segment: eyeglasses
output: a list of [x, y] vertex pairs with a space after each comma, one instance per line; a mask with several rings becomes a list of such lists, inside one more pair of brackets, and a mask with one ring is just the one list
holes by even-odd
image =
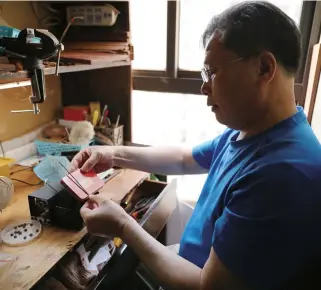
[[[209, 81], [214, 79], [216, 74], [210, 69], [204, 68], [202, 68], [201, 71], [201, 76], [204, 83], [210, 82]], [[232, 64], [237, 62], [243, 59], [244, 59], [244, 57], [240, 57], [240, 58], [235, 59], [219, 66], [216, 67], [221, 67], [228, 64]]]

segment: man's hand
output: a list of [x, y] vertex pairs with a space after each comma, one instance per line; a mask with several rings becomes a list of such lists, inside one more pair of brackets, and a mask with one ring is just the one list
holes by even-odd
[[168, 175], [199, 174], [208, 172], [208, 169], [200, 166], [194, 159], [192, 152], [192, 148], [170, 147], [147, 147], [125, 146], [92, 146], [79, 152], [72, 161], [70, 171], [73, 172], [79, 168], [82, 172], [87, 172], [93, 169], [98, 173], [105, 171], [115, 166], [125, 168], [157, 174]]
[[221, 290], [241, 290], [248, 289], [237, 279], [230, 272], [220, 261], [212, 248], [210, 256], [203, 269], [198, 267], [177, 255], [156, 240], [151, 236], [131, 217], [117, 204], [110, 200], [97, 196], [91, 196], [90, 198], [81, 209], [81, 215], [87, 227], [88, 232], [94, 235], [105, 237], [119, 237], [134, 250], [140, 259], [155, 276], [161, 284], [170, 289], [199, 290], [206, 290], [210, 289]]
[[106, 237], [110, 236], [115, 237], [113, 236], [121, 237], [123, 234], [123, 230], [126, 223], [131, 217], [126, 213], [124, 209], [117, 204], [111, 200], [105, 199], [101, 197], [97, 196], [91, 196], [87, 202], [83, 206], [80, 211], [82, 217], [86, 225], [88, 231], [94, 235]]
[[80, 171], [87, 172], [91, 170], [94, 169], [96, 173], [99, 173], [107, 170], [113, 167], [114, 147], [112, 146], [92, 146], [79, 152], [72, 160], [71, 165], [70, 171], [73, 172], [78, 169], [82, 169]]

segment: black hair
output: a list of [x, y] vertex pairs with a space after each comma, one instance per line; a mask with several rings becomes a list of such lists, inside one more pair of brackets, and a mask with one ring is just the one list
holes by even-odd
[[301, 36], [298, 28], [295, 22], [279, 8], [269, 2], [261, 1], [247, 1], [232, 6], [220, 14], [213, 17], [209, 23], [205, 31], [202, 36], [202, 43], [205, 48], [209, 40], [217, 30], [222, 36], [221, 40], [225, 48], [233, 51], [241, 57], [249, 57], [257, 55], [264, 51], [268, 51], [273, 54], [277, 62], [283, 66], [289, 73], [295, 74], [300, 66], [301, 52]]

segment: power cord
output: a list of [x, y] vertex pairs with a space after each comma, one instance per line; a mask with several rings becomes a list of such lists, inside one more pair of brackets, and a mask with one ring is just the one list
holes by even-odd
[[20, 169], [10, 173], [10, 175], [12, 175], [19, 172], [29, 170], [34, 168], [34, 166], [23, 166], [27, 168]]
[[23, 183], [30, 186], [36, 186], [41, 184], [42, 182], [43, 184], [43, 181], [39, 181], [39, 182], [34, 184], [26, 182], [26, 181], [21, 180], [13, 178], [11, 178], [11, 180]]
[[[14, 178], [10, 178], [11, 180], [26, 184], [27, 185], [31, 186], [35, 186], [39, 185], [44, 181], [39, 181], [38, 183], [32, 184], [34, 183], [29, 183], [23, 180], [18, 179]], [[29, 170], [34, 168], [34, 166], [25, 166], [27, 167], [19, 170], [14, 171], [9, 174], [12, 175], [19, 172]]]

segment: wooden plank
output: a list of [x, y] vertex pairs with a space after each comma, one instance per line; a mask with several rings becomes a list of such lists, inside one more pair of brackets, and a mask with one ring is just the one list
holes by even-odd
[[[87, 64], [69, 65], [60, 66], [59, 69], [59, 74], [63, 74], [73, 72], [77, 72], [93, 70], [107, 68], [115, 67], [130, 66], [131, 64], [130, 60], [127, 60], [123, 61], [118, 61], [107, 63], [100, 63], [92, 65], [93, 64]], [[45, 74], [47, 75], [51, 75], [55, 73], [55, 68], [46, 68], [45, 70]]]
[[0, 72], [14, 72], [16, 70], [16, 66], [13, 64], [8, 64], [0, 63]]
[[28, 73], [25, 71], [21, 71], [17, 72], [8, 72], [0, 73], [0, 82], [4, 83], [5, 82], [9, 82], [17, 80], [24, 80], [28, 79]]
[[[87, 230], [75, 231], [60, 228], [45, 226], [39, 238], [30, 243], [23, 246], [12, 247], [2, 244], [0, 247], [0, 252], [10, 253], [18, 257], [18, 261], [15, 262], [10, 269], [6, 271], [4, 281], [0, 286], [0, 290], [25, 290], [29, 289], [34, 285], [71, 249], [85, 236]], [[1, 212], [0, 227], [1, 229], [10, 224], [30, 219], [29, 209], [27, 196], [41, 186], [29, 186], [22, 183], [14, 182], [15, 190], [13, 199], [9, 206]], [[143, 179], [147, 177], [147, 173], [126, 169], [109, 181], [106, 184], [100, 194], [108, 198], [109, 197], [117, 201]], [[32, 171], [27, 170], [16, 173], [13, 177], [35, 184], [39, 181]], [[18, 171], [21, 167], [16, 166], [11, 170]]]
[[[319, 141], [321, 142], [321, 84], [319, 80], [319, 83], [316, 95], [314, 108], [313, 109], [312, 119], [311, 122], [311, 126]], [[320, 73], [319, 78], [321, 78], [321, 74]]]
[[72, 51], [65, 51], [61, 53], [61, 62], [67, 61], [68, 62], [72, 62], [86, 64], [93, 64], [91, 65], [100, 64], [108, 64], [119, 61], [125, 61], [129, 59], [128, 55], [124, 54], [115, 54], [99, 52], [95, 52], [91, 51], [89, 52], [85, 52], [74, 50]]
[[[92, 61], [88, 59], [82, 61], [86, 64], [62, 65], [60, 65], [59, 69], [59, 73], [68, 73], [73, 72], [93, 70], [97, 69], [106, 68], [126, 66], [131, 66], [131, 61], [129, 55], [124, 55], [120, 58], [113, 56], [115, 55], [111, 55], [108, 57], [110, 61], [98, 61], [97, 59], [93, 59], [94, 64], [87, 64]], [[29, 79], [27, 71], [11, 72], [0, 72], [0, 84], [15, 82], [24, 81]], [[55, 74], [55, 67], [46, 67], [44, 70], [45, 75], [51, 75]]]
[[[309, 35], [308, 37], [309, 41], [305, 51], [302, 52], [306, 54], [306, 57], [302, 56], [305, 60], [305, 66], [303, 76], [302, 85], [303, 83], [300, 104], [305, 106], [305, 98], [307, 94], [309, 79], [310, 78], [309, 73], [311, 69], [310, 65], [312, 64], [311, 58], [312, 60], [313, 49], [314, 45], [318, 43], [320, 38], [321, 26], [321, 1], [315, 1], [315, 7], [314, 11], [313, 20], [311, 24], [311, 29], [307, 31], [306, 26], [310, 24], [305, 20], [300, 26], [300, 30]], [[306, 6], [313, 5], [313, 1], [304, 1], [303, 7]], [[306, 38], [306, 35], [302, 35], [303, 38]]]
[[10, 63], [8, 57], [4, 56], [0, 56], [0, 64], [9, 64]]
[[130, 50], [130, 44], [127, 42], [72, 42], [68, 43], [64, 43], [64, 46], [66, 51], [73, 50], [87, 50], [106, 51], [118, 51], [129, 52]]
[[318, 87], [321, 69], [321, 44], [317, 44], [313, 46], [313, 48], [312, 55], [309, 74], [308, 83], [306, 92], [304, 110], [307, 116], [308, 121], [311, 123], [314, 106]]

